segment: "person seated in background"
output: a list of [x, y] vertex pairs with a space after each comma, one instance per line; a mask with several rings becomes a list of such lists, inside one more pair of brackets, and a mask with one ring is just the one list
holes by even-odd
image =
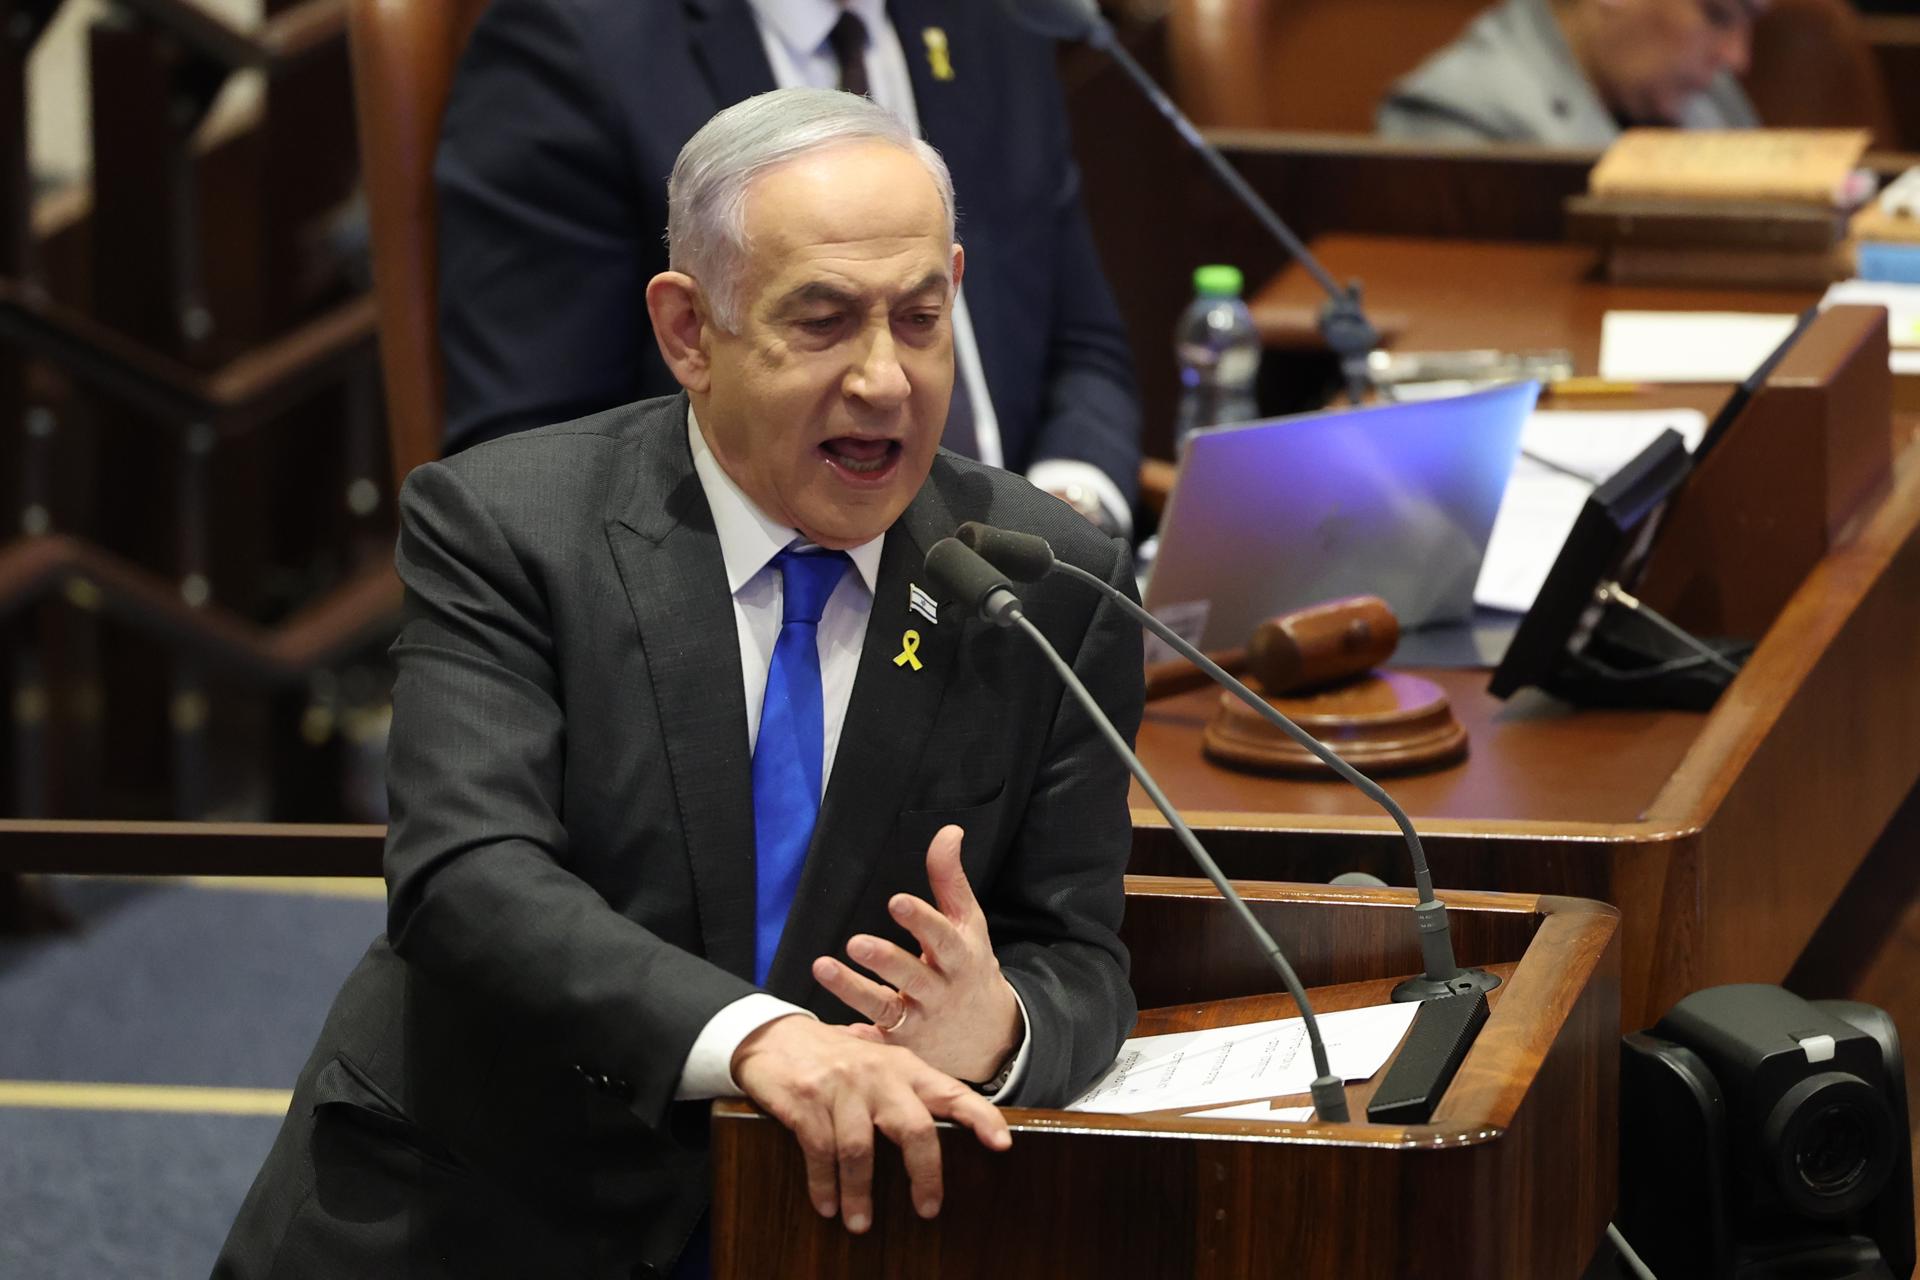
[[[916, 1212], [932, 1218], [942, 1203], [940, 1119], [1003, 1151], [1012, 1137], [994, 1104], [1063, 1106], [1110, 1065], [1136, 1013], [1119, 931], [1131, 834], [1127, 771], [1037, 649], [929, 596], [926, 552], [967, 519], [1027, 530], [1123, 591], [1132, 586], [1129, 550], [1020, 478], [939, 449], [954, 381], [952, 301], [965, 273], [946, 165], [895, 117], [862, 97], [796, 88], [752, 98], [715, 116], [689, 142], [668, 183], [670, 266], [640, 289], [656, 343], [683, 392], [487, 442], [414, 470], [403, 488], [397, 566], [407, 591], [389, 743], [388, 925], [342, 988], [215, 1270], [216, 1278], [660, 1276], [703, 1274], [709, 1099], [744, 1094], [796, 1135], [814, 1208], [858, 1233], [873, 1226], [872, 1177], [886, 1138], [901, 1147]], [[1143, 709], [1141, 631], [1109, 602], [1071, 582], [1025, 587], [1024, 607], [1130, 739]]]
[[1461, 37], [1395, 84], [1376, 112], [1378, 131], [1386, 137], [1438, 141], [1519, 142], [1571, 147], [1606, 147], [1627, 127], [1649, 125], [1701, 129], [1751, 128], [1760, 122], [1735, 77], [1748, 65], [1752, 26], [1767, 0], [1507, 0], [1473, 20]]
[[453, 81], [438, 154], [440, 324], [446, 376], [446, 451], [676, 389], [648, 334], [642, 290], [666, 262], [657, 229], [664, 223], [665, 179], [682, 144], [719, 108], [777, 87], [843, 88], [867, 94], [942, 152], [952, 169], [971, 271], [955, 317], [959, 372], [946, 446], [1026, 476], [1114, 534], [1129, 534], [1141, 452], [1140, 416], [1127, 339], [1089, 233], [1051, 42], [1026, 32], [983, 0], [497, 0], [479, 21]]

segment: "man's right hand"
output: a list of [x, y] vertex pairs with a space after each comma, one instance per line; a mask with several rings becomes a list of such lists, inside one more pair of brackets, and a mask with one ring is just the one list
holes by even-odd
[[936, 1117], [966, 1126], [992, 1151], [1011, 1146], [1010, 1129], [998, 1109], [967, 1085], [932, 1068], [907, 1048], [871, 1043], [806, 1017], [785, 1016], [759, 1027], [740, 1044], [731, 1061], [733, 1078], [745, 1094], [794, 1133], [805, 1155], [811, 1201], [823, 1218], [840, 1214], [849, 1232], [866, 1232], [872, 1221], [871, 1189], [876, 1127], [902, 1149], [916, 1211], [925, 1219], [937, 1215], [944, 1194]]

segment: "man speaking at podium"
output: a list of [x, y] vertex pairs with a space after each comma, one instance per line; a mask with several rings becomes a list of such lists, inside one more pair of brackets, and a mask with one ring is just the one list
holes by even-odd
[[[964, 271], [944, 162], [880, 107], [840, 91], [792, 89], [752, 99], [717, 116], [686, 145], [670, 180], [670, 263], [645, 298], [660, 349], [686, 393], [491, 442], [415, 471], [404, 490], [398, 562], [410, 608], [395, 654], [388, 929], [349, 979], [300, 1078], [286, 1123], [231, 1232], [216, 1275], [660, 1275], [698, 1269], [708, 1185], [706, 1100], [742, 1092], [795, 1132], [814, 1205], [858, 1233], [871, 1225], [871, 1170], [899, 1145], [920, 1213], [937, 1213], [942, 1189], [934, 1120], [951, 1120], [997, 1150], [1010, 1136], [993, 1103], [1063, 1104], [1109, 1064], [1135, 1013], [1118, 931], [1129, 834], [1126, 773], [1023, 639], [935, 607], [921, 566], [927, 549], [968, 518], [1028, 529], [1117, 585], [1130, 580], [1124, 548], [1021, 479], [938, 450], [954, 372], [950, 305]], [[1139, 632], [1089, 593], [1035, 587], [1026, 608], [1130, 736], [1142, 698]]]

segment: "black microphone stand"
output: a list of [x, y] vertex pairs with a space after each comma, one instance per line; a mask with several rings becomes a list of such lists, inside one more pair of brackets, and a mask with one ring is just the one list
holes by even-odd
[[925, 569], [943, 597], [997, 626], [1017, 628], [1034, 644], [1168, 822], [1176, 835], [1280, 977], [1301, 1015], [1315, 1074], [1309, 1088], [1317, 1117], [1332, 1124], [1351, 1121], [1342, 1077], [1333, 1072], [1319, 1025], [1304, 987], [1284, 953], [1202, 845], [1082, 681], [1038, 627], [1025, 617], [1022, 604], [999, 571], [972, 549], [953, 538], [943, 539], [928, 552]]
[[1362, 309], [1359, 282], [1342, 287], [1295, 234], [1211, 144], [1125, 48], [1106, 19], [1096, 11], [1087, 15], [1084, 42], [1112, 57], [1171, 126], [1268, 231], [1305, 267], [1329, 298], [1318, 316], [1322, 338], [1338, 360], [1349, 398], [1358, 405], [1373, 385], [1366, 358], [1378, 345], [1378, 334]]

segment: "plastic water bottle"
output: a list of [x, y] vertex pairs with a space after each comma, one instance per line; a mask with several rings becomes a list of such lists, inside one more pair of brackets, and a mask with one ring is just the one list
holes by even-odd
[[1195, 297], [1181, 317], [1174, 338], [1182, 385], [1174, 436], [1176, 451], [1192, 431], [1201, 427], [1253, 420], [1259, 416], [1254, 391], [1262, 345], [1242, 296], [1243, 276], [1237, 266], [1207, 265], [1194, 272]]

